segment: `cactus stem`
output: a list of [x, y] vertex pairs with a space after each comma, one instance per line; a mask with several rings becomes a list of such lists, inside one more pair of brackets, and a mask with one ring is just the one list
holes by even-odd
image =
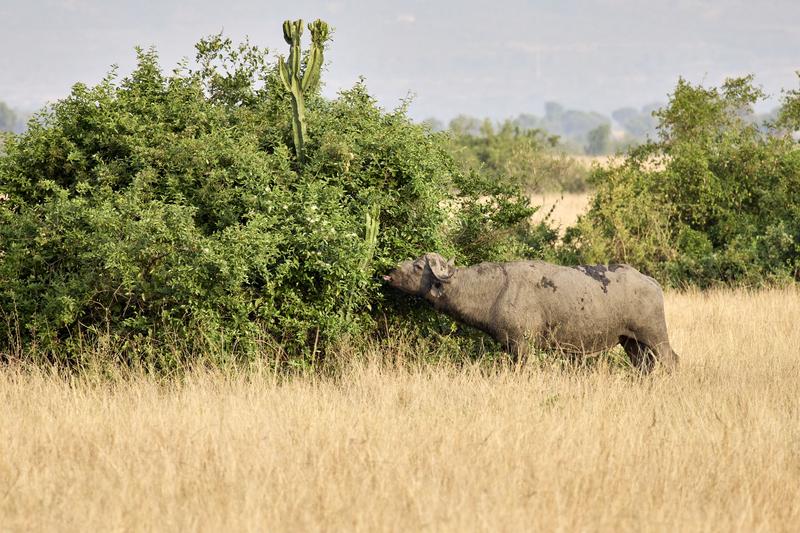
[[308, 25], [311, 35], [312, 43], [305, 67], [301, 73], [301, 38], [303, 31], [303, 21], [301, 19], [294, 21], [286, 20], [283, 24], [283, 32], [285, 41], [291, 46], [288, 61], [284, 61], [284, 57], [279, 57], [278, 67], [280, 77], [292, 100], [293, 130], [293, 138], [297, 160], [302, 164], [305, 160], [305, 147], [307, 136], [307, 129], [305, 115], [305, 96], [318, 87], [320, 78], [320, 71], [324, 61], [324, 46], [329, 34], [329, 28], [326, 23], [318, 19]]

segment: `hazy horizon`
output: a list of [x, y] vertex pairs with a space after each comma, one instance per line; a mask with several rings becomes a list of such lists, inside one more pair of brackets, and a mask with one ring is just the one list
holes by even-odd
[[222, 30], [237, 42], [248, 35], [252, 43], [269, 48], [272, 56], [288, 52], [280, 30], [285, 18], [324, 19], [335, 28], [334, 39], [326, 52], [325, 95], [351, 86], [363, 75], [370, 91], [384, 107], [393, 108], [410, 93], [415, 95], [409, 111], [414, 119], [434, 117], [445, 122], [459, 114], [500, 119], [526, 113], [541, 115], [546, 101], [556, 101], [568, 108], [609, 113], [620, 107], [636, 107], [666, 100], [679, 77], [716, 86], [727, 77], [754, 73], [757, 82], [772, 98], [760, 110], [777, 106], [781, 89], [797, 89], [800, 64], [794, 54], [800, 46], [800, 26], [789, 21], [800, 20], [800, 5], [784, 0], [759, 5], [738, 1], [717, 2], [682, 0], [668, 4], [627, 0], [503, 2], [484, 9], [478, 2], [370, 2], [297, 0], [290, 8], [286, 3], [200, 0], [189, 7], [174, 0], [142, 0], [137, 2], [90, 0], [1, 0], [0, 15], [8, 29], [0, 35], [0, 47], [7, 52], [0, 57], [0, 100], [20, 109], [30, 110], [67, 95], [73, 82], [96, 83], [117, 63], [123, 76], [132, 70], [135, 45], [158, 48], [163, 69], [168, 72], [183, 58], [193, 59], [195, 41]]

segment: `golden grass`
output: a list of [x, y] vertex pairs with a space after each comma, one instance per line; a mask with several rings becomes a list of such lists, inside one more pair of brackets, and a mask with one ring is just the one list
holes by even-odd
[[541, 193], [531, 195], [532, 205], [541, 206], [533, 216], [533, 222], [545, 221], [546, 217], [550, 225], [559, 228], [562, 233], [568, 227], [574, 225], [580, 215], [587, 211], [591, 197], [591, 193], [585, 192], [583, 193]]
[[379, 360], [391, 354], [373, 353], [347, 366], [338, 377], [279, 379], [267, 372], [227, 376], [198, 372], [166, 383], [145, 375], [121, 381], [58, 378], [41, 371], [0, 368], [0, 530], [186, 530], [525, 531], [796, 531], [800, 518], [800, 290], [773, 291], [667, 294], [667, 312], [673, 343], [683, 360], [678, 373], [639, 378], [613, 367], [571, 372], [532, 365], [523, 368], [437, 365], [390, 365]]

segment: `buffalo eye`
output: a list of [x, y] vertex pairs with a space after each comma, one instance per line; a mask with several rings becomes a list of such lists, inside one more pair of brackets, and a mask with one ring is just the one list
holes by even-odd
[[417, 270], [423, 270], [423, 266], [420, 264], [414, 264], [414, 268]]

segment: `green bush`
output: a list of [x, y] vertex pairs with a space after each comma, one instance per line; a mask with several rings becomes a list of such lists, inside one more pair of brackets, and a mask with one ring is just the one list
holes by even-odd
[[[753, 105], [764, 96], [748, 77], [728, 80], [722, 87], [709, 89], [680, 80], [667, 107], [659, 111], [659, 140], [631, 150], [620, 165], [595, 170], [591, 180], [597, 191], [589, 211], [566, 235], [565, 260], [620, 261], [631, 263], [670, 285], [759, 284], [800, 279], [800, 151], [790, 129], [760, 128], [750, 120]], [[791, 111], [797, 108], [798, 93], [789, 92], [784, 101], [783, 125], [791, 125]]]
[[[124, 346], [153, 346], [156, 365], [170, 365], [158, 352], [178, 339], [192, 353], [213, 353], [225, 357], [250, 357], [266, 342], [301, 361], [346, 335], [372, 332], [378, 316], [424, 312], [383, 288], [380, 276], [399, 260], [433, 250], [457, 256], [459, 261], [542, 254], [553, 235], [528, 223], [532, 208], [516, 188], [497, 188], [460, 173], [447, 151], [445, 138], [409, 121], [403, 107], [389, 113], [379, 109], [362, 82], [330, 101], [314, 93], [306, 96], [308, 139], [302, 166], [294, 157], [290, 99], [265, 51], [245, 43], [237, 47], [220, 35], [197, 44], [197, 70], [181, 65], [169, 76], [162, 73], [155, 50], [138, 51], [138, 67], [121, 81], [113, 71], [96, 87], [75, 84], [69, 96], [39, 113], [23, 135], [8, 138], [0, 162], [0, 310], [5, 328], [0, 337], [0, 352], [23, 352], [32, 345], [61, 362], [79, 362], [81, 344], [92, 338], [112, 338], [124, 360], [141, 354]], [[366, 213], [379, 213], [378, 242], [367, 240]], [[472, 238], [486, 230], [487, 237], [477, 245]]]

